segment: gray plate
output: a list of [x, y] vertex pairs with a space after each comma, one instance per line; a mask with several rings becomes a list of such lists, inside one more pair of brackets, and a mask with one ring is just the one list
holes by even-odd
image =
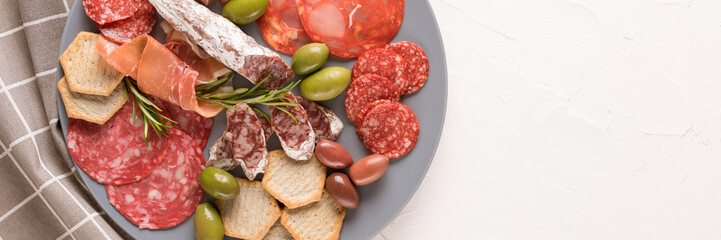
[[[439, 29], [429, 3], [424, 0], [407, 0], [403, 25], [393, 41], [410, 41], [422, 47], [428, 55], [430, 63], [430, 76], [424, 87], [416, 93], [403, 98], [402, 102], [410, 107], [416, 114], [421, 125], [420, 136], [414, 149], [407, 155], [399, 159], [392, 160], [386, 174], [379, 181], [358, 188], [361, 199], [360, 208], [347, 211], [340, 239], [370, 239], [385, 227], [403, 208], [417, 189], [431, 163], [440, 139], [445, 114], [447, 89], [447, 76], [445, 56]], [[109, 202], [104, 185], [97, 183], [81, 170], [79, 171], [81, 178], [102, 208], [119, 227], [135, 238], [140, 239], [195, 239], [192, 217], [173, 228], [161, 230], [139, 229], [120, 214]], [[344, 93], [336, 98], [322, 103], [333, 110], [344, 120], [345, 128], [337, 141], [345, 147], [357, 161], [370, 153], [358, 138], [353, 125], [347, 118], [343, 105]], [[64, 51], [79, 31], [99, 32], [94, 22], [86, 16], [81, 1], [75, 0], [61, 39], [60, 54]], [[210, 138], [212, 143], [226, 127], [225, 112], [215, 117], [215, 122]], [[242, 30], [254, 38], [261, 44], [267, 47], [255, 23], [242, 26]], [[68, 117], [61, 99], [58, 95], [58, 107], [63, 134], [67, 134]], [[325, 66], [340, 66], [351, 69], [354, 61], [331, 57]], [[277, 149], [281, 147], [275, 134], [269, 141], [268, 149]], [[157, 23], [152, 35], [161, 41], [165, 38]], [[234, 83], [235, 87], [251, 85], [245, 80], [237, 75]], [[221, 6], [216, 0], [210, 7], [216, 12], [220, 12]], [[64, 74], [59, 64], [58, 81]], [[291, 56], [281, 54], [288, 64]], [[241, 171], [233, 171], [234, 176], [242, 176]], [[212, 201], [211, 197], [206, 194], [204, 201]], [[204, 152], [207, 157], [207, 147]]]

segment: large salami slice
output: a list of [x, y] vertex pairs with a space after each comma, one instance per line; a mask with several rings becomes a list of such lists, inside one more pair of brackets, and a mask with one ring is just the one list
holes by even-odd
[[354, 79], [346, 90], [346, 96], [344, 104], [348, 118], [358, 126], [360, 119], [359, 115], [367, 104], [377, 100], [389, 100], [395, 102], [400, 102], [400, 96], [398, 88], [394, 84], [384, 77], [372, 74], [367, 74]]
[[428, 78], [429, 66], [428, 58], [421, 47], [406, 41], [390, 44], [386, 48], [402, 56], [406, 63], [405, 73], [408, 83], [401, 91], [401, 95], [407, 95], [418, 91], [425, 83]]
[[102, 35], [113, 42], [120, 43], [126, 43], [141, 35], [149, 33], [152, 29], [156, 21], [156, 13], [154, 7], [146, 0], [139, 0], [140, 5], [136, 12], [130, 17], [120, 20], [103, 24], [98, 23], [98, 27]]
[[[315, 143], [315, 134], [304, 109], [300, 104], [292, 107], [279, 107], [293, 115], [292, 117], [285, 112], [273, 107], [270, 108], [271, 118], [271, 125], [279, 139], [282, 147], [288, 156], [296, 160], [309, 160], [313, 154]], [[289, 102], [298, 103], [294, 96], [290, 92], [285, 95]]]
[[[213, 166], [228, 170], [241, 166], [247, 178], [253, 180], [258, 173], [263, 173], [267, 167], [268, 159], [268, 154], [266, 146], [266, 139], [260, 122], [256, 116], [256, 114], [246, 103], [241, 103], [235, 106], [236, 109], [229, 109], [226, 114], [228, 123], [228, 128], [221, 137], [225, 139], [225, 141], [216, 142], [212, 154], [214, 159], [208, 162], [208, 166]], [[227, 151], [229, 148], [232, 154], [232, 158], [223, 157], [223, 151]], [[219, 155], [220, 158], [214, 157]]]
[[105, 185], [110, 203], [129, 220], [141, 228], [156, 229], [173, 227], [187, 218], [191, 215], [204, 196], [204, 192], [199, 183], [199, 174], [204, 168], [205, 159], [202, 154], [202, 150], [197, 146], [192, 138], [179, 129], [169, 129], [165, 153], [161, 163], [148, 176], [137, 182], [118, 186]]
[[125, 19], [133, 15], [141, 5], [141, 0], [81, 0], [87, 16], [100, 25], [120, 20]]
[[330, 52], [340, 57], [349, 58], [357, 57], [367, 50], [383, 47], [393, 39], [402, 24], [404, 13], [404, 0], [388, 0], [384, 1], [372, 0], [296, 0], [299, 14], [304, 28], [313, 41], [325, 43], [329, 48]]
[[355, 63], [352, 69], [351, 79], [355, 79], [366, 74], [374, 74], [382, 76], [389, 79], [398, 88], [401, 93], [409, 84], [405, 73], [406, 69], [406, 63], [402, 56], [390, 50], [380, 48], [378, 49], [373, 49], [362, 54]]
[[343, 130], [343, 124], [341, 120], [332, 110], [317, 103], [296, 95], [296, 99], [305, 110], [310, 122], [316, 137], [316, 144], [322, 140], [335, 141]]
[[303, 28], [296, 6], [295, 0], [270, 0], [267, 8], [264, 14], [256, 21], [266, 42], [276, 50], [290, 55], [294, 54], [297, 49], [306, 44], [313, 42]]
[[181, 130], [182, 130], [193, 138], [200, 148], [204, 149], [209, 139], [213, 124], [213, 118], [206, 118], [193, 111], [186, 110], [176, 105], [165, 102], [164, 105], [167, 110], [168, 117], [177, 123], [171, 125]]
[[385, 155], [390, 158], [397, 158], [406, 154], [414, 147], [419, 135], [419, 123], [415, 115], [411, 109], [400, 103], [387, 103], [378, 105], [368, 112], [357, 128], [359, 136], [367, 148], [375, 153]]
[[100, 125], [76, 119], [69, 119], [67, 138], [68, 148], [78, 166], [91, 177], [100, 183], [111, 185], [120, 185], [135, 182], [150, 174], [163, 158], [163, 150], [165, 138], [159, 140], [156, 134], [149, 134], [149, 140], [147, 146], [143, 133], [143, 125], [141, 119], [136, 115], [135, 124], [132, 120], [133, 112], [133, 99], [129, 98], [123, 107], [111, 118], [104, 124]]

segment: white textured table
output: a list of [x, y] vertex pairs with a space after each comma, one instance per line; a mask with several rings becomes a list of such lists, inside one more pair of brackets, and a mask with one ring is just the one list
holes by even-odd
[[447, 54], [449, 77], [448, 109], [441, 144], [425, 180], [407, 207], [376, 239], [721, 239], [721, 67], [721, 0], [431, 0], [432, 5], [441, 28]]

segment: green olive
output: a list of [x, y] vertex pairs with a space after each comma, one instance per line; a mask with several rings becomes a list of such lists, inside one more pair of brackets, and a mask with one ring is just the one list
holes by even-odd
[[260, 18], [266, 10], [269, 2], [268, 0], [231, 0], [222, 8], [222, 16], [228, 19], [234, 23], [239, 25], [246, 24], [253, 22]]
[[237, 180], [229, 173], [219, 168], [213, 167], [208, 167], [202, 171], [200, 175], [200, 184], [204, 191], [212, 196], [217, 199], [226, 200], [233, 199], [238, 195], [239, 191], [239, 186]]
[[291, 62], [291, 67], [294, 72], [301, 75], [307, 75], [312, 73], [316, 71], [322, 67], [326, 62], [329, 54], [329, 50], [327, 46], [323, 43], [309, 43], [299, 48], [293, 55]]
[[308, 100], [317, 101], [323, 101], [331, 99], [343, 92], [350, 82], [351, 73], [348, 69], [341, 67], [327, 67], [309, 76], [300, 83], [300, 91], [302, 96]]
[[195, 232], [196, 238], [199, 240], [219, 240], [223, 239], [224, 235], [224, 228], [222, 224], [222, 220], [217, 211], [211, 204], [206, 202], [199, 205], [196, 209], [194, 218]]

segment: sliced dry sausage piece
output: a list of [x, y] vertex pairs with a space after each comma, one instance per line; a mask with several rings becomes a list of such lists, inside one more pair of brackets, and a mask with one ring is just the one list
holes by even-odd
[[412, 43], [405, 41], [389, 44], [386, 48], [402, 56], [406, 63], [405, 74], [409, 84], [403, 89], [401, 89], [401, 95], [407, 95], [418, 91], [425, 83], [428, 78], [429, 70], [429, 64], [427, 55], [424, 52], [422, 48]]
[[306, 44], [313, 42], [303, 28], [296, 6], [295, 0], [270, 0], [267, 8], [264, 14], [256, 21], [266, 42], [276, 50], [292, 56], [297, 49]]
[[120, 185], [135, 182], [150, 174], [163, 158], [163, 143], [166, 138], [160, 139], [154, 133], [150, 133], [147, 145], [144, 137], [142, 121], [137, 114], [133, 124], [133, 98], [129, 98], [120, 110], [104, 124], [100, 125], [77, 119], [69, 119], [67, 141], [69, 150], [76, 164], [91, 177], [100, 183], [108, 185]]
[[360, 56], [363, 52], [375, 48], [381, 48], [391, 41], [398, 31], [402, 23], [404, 15], [404, 0], [388, 0], [384, 1], [372, 0], [296, 0], [299, 14], [304, 28], [313, 41], [325, 43], [332, 54], [346, 58], [352, 58]]
[[98, 23], [98, 28], [103, 36], [112, 41], [121, 44], [129, 42], [133, 39], [141, 35], [149, 33], [152, 29], [156, 21], [156, 12], [153, 6], [146, 0], [139, 0], [140, 5], [136, 12], [130, 17], [120, 20], [103, 24]]
[[377, 100], [388, 100], [394, 102], [400, 102], [400, 96], [398, 88], [386, 78], [375, 74], [367, 74], [354, 79], [346, 90], [346, 96], [344, 104], [348, 118], [358, 126], [360, 119], [359, 115], [367, 104]]
[[335, 141], [343, 130], [343, 124], [341, 120], [332, 110], [317, 103], [296, 95], [296, 99], [305, 110], [310, 122], [316, 137], [316, 143], [317, 143], [323, 140]]
[[[288, 107], [288, 106], [270, 107], [271, 119], [271, 124], [281, 143], [282, 148], [289, 157], [296, 160], [309, 160], [313, 154], [315, 145], [315, 134], [305, 110], [299, 103], [297, 106]], [[285, 96], [287, 102], [298, 103], [295, 96], [288, 92]], [[291, 117], [288, 113], [292, 115]]]
[[199, 175], [204, 168], [205, 160], [200, 149], [192, 138], [179, 129], [169, 129], [162, 162], [148, 176], [137, 182], [118, 186], [105, 185], [110, 203], [131, 222], [141, 228], [156, 229], [173, 227], [187, 218], [191, 215], [204, 196], [204, 192], [199, 183]]
[[141, 5], [141, 0], [81, 0], [87, 16], [100, 25], [125, 19], [133, 15]]
[[419, 123], [415, 115], [411, 109], [400, 103], [386, 103], [378, 105], [370, 111], [360, 123], [357, 128], [358, 135], [368, 149], [374, 153], [385, 155], [389, 158], [397, 158], [406, 154], [414, 147], [419, 136]]
[[256, 112], [256, 116], [260, 122], [262, 127], [263, 131], [266, 141], [268, 140], [273, 133], [273, 130], [271, 124], [266, 116]]
[[[268, 154], [266, 146], [266, 139], [261, 124], [254, 111], [246, 103], [240, 103], [235, 105], [235, 109], [229, 109], [226, 114], [228, 124], [228, 128], [221, 137], [226, 140], [218, 140], [211, 149], [211, 159], [206, 165], [221, 168], [225, 170], [231, 170], [239, 166], [241, 166], [247, 178], [253, 180], [258, 173], [263, 173], [267, 167], [268, 159]], [[230, 150], [232, 158], [228, 158], [227, 150]]]
[[376, 74], [387, 78], [398, 88], [400, 92], [407, 87], [409, 83], [405, 73], [406, 63], [402, 56], [390, 50], [380, 48], [378, 49], [373, 49], [362, 54], [355, 63], [352, 70], [351, 78], [354, 79], [366, 74]]

